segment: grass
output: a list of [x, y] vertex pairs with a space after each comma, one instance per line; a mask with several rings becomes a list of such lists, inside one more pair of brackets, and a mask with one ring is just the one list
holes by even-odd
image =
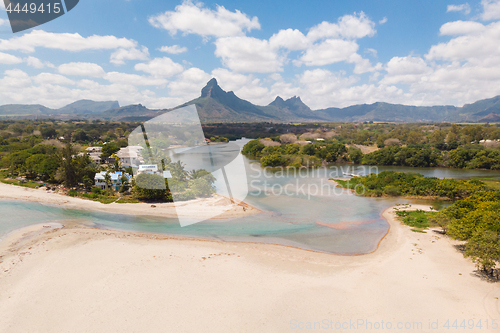
[[14, 178], [15, 179], [6, 179], [9, 178], [8, 171], [6, 170], [1, 170], [0, 173], [0, 182], [7, 184], [11, 184], [30, 188], [36, 188], [40, 186], [41, 186], [41, 184], [37, 182], [29, 180], [22, 182], [21, 181]]
[[489, 187], [496, 190], [500, 190], [500, 179], [495, 179], [486, 177], [476, 176], [475, 177], [471, 177], [471, 179], [478, 180], [483, 182]]
[[115, 202], [120, 203], [139, 203], [142, 201], [137, 200], [133, 195], [129, 194], [125, 194], [117, 201]]
[[76, 195], [77, 197], [94, 201], [97, 201], [104, 204], [109, 204], [115, 202], [118, 198], [119, 200], [119, 196], [115, 195], [109, 195], [93, 193], [79, 193], [79, 191]]
[[410, 211], [400, 210], [395, 210], [396, 214], [398, 217], [398, 219], [406, 225], [410, 226], [412, 231], [416, 232], [425, 233], [424, 230], [434, 225], [430, 224], [429, 217], [437, 213], [434, 212], [429, 212], [421, 210]]

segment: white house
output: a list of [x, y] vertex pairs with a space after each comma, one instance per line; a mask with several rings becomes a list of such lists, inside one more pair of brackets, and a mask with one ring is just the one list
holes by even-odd
[[[117, 191], [121, 189], [122, 183], [122, 179], [121, 179], [124, 174], [127, 179], [129, 179], [126, 181], [130, 182], [132, 178], [129, 174], [120, 172], [112, 172], [114, 173], [109, 173], [111, 180], [110, 187]], [[107, 188], [107, 185], [105, 181], [105, 176], [107, 172], [105, 171], [101, 171], [100, 173], [96, 173], [94, 178], [95, 182], [95, 186], [103, 189]]]
[[158, 174], [158, 166], [156, 165], [139, 165], [138, 172], [136, 173], [140, 174], [144, 173], [153, 174]]

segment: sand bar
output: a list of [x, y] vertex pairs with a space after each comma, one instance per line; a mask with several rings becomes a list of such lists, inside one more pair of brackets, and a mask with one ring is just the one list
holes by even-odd
[[[498, 285], [476, 276], [474, 265], [453, 247], [459, 243], [432, 231], [423, 234], [413, 232], [396, 220], [392, 208], [383, 212], [390, 225], [390, 230], [374, 253], [357, 256], [338, 256], [308, 251], [278, 245], [195, 240], [168, 236], [93, 229], [69, 225], [61, 229], [48, 229], [40, 236], [41, 226], [34, 226], [12, 235], [0, 244], [0, 332], [293, 332], [302, 331], [369, 332], [441, 332], [447, 320], [483, 321], [483, 328], [467, 332], [498, 332], [492, 326], [493, 320], [500, 318]], [[356, 322], [356, 329], [302, 329], [310, 325], [345, 325]], [[373, 325], [382, 325], [406, 325], [408, 329], [375, 329]], [[429, 327], [437, 322], [438, 330]]]
[[224, 196], [216, 195], [209, 198], [203, 198], [176, 203], [155, 203], [153, 208], [151, 203], [117, 203], [105, 204], [95, 201], [72, 197], [65, 195], [56, 193], [42, 189], [34, 189], [8, 184], [0, 183], [0, 199], [6, 199], [21, 200], [58, 205], [65, 208], [86, 210], [90, 210], [121, 214], [142, 215], [157, 216], [170, 218], [174, 218], [180, 216], [188, 218], [211, 219], [226, 219], [252, 215], [262, 213], [258, 209], [240, 201], [233, 202]]

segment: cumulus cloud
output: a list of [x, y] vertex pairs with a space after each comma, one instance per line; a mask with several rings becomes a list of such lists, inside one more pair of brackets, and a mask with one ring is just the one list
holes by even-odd
[[187, 47], [182, 47], [178, 45], [174, 45], [170, 46], [164, 46], [159, 49], [159, 51], [172, 54], [180, 54], [188, 51]]
[[481, 4], [483, 7], [483, 13], [481, 14], [481, 18], [486, 21], [491, 20], [500, 19], [500, 1], [498, 0], [481, 0]]
[[102, 77], [106, 74], [102, 67], [98, 65], [93, 63], [77, 62], [73, 62], [60, 65], [58, 68], [59, 73], [65, 75], [83, 76], [96, 77]]
[[346, 15], [340, 18], [337, 23], [332, 23], [325, 21], [311, 28], [307, 35], [308, 39], [312, 41], [315, 41], [319, 39], [330, 38], [338, 38], [357, 39], [369, 36], [373, 36], [376, 32], [375, 28], [375, 23], [370, 20], [362, 11], [358, 14], [354, 13], [354, 15]]
[[0, 53], [0, 64], [17, 64], [22, 62], [22, 59], [16, 56], [9, 54], [1, 52]]
[[133, 48], [137, 46], [137, 42], [133, 40], [125, 38], [118, 38], [114, 36], [103, 36], [93, 35], [86, 38], [77, 33], [53, 33], [40, 30], [35, 30], [18, 37], [13, 37], [9, 39], [0, 39], [0, 50], [16, 50], [26, 52], [34, 52], [37, 47], [67, 51], [76, 52], [87, 50], [100, 50], [122, 48]]
[[485, 26], [480, 23], [472, 21], [462, 21], [458, 20], [460, 21], [448, 22], [441, 26], [440, 31], [440, 35], [463, 35], [481, 32], [485, 30]]
[[39, 69], [45, 67], [45, 64], [39, 59], [35, 57], [30, 56], [26, 58], [25, 57], [25, 62], [26, 62], [28, 66]]
[[452, 4], [447, 6], [447, 12], [462, 12], [467, 15], [468, 14], [470, 13], [471, 9], [469, 4], [468, 3], [464, 3], [466, 4], [456, 5]]
[[179, 73], [183, 71], [183, 66], [173, 61], [167, 57], [161, 58], [156, 58], [152, 60], [147, 63], [140, 63], [135, 65], [135, 70], [142, 71], [150, 74], [156, 77], [170, 77]]
[[285, 48], [289, 50], [301, 50], [305, 49], [310, 45], [309, 41], [303, 33], [296, 29], [287, 29], [285, 30], [281, 30], [276, 34], [273, 35], [269, 40], [271, 47], [276, 48]]
[[237, 72], [271, 73], [272, 72], [282, 71], [284, 59], [278, 55], [276, 51], [267, 40], [262, 40], [250, 37], [240, 36], [242, 37], [227, 37], [217, 39], [215, 43], [216, 47], [215, 55], [221, 58], [224, 65], [230, 69]]
[[62, 75], [44, 72], [37, 75], [37, 76], [33, 77], [33, 80], [36, 84], [41, 85], [49, 84], [54, 85], [75, 85], [75, 81], [72, 80]]
[[339, 39], [328, 39], [319, 44], [316, 44], [307, 49], [300, 59], [300, 62], [308, 66], [321, 66], [343, 61], [348, 60], [351, 55], [357, 52], [359, 46], [354, 41], [350, 41]]
[[[479, 59], [487, 57], [496, 57], [500, 56], [500, 22], [495, 22], [483, 27], [471, 22], [466, 24], [453, 22], [451, 25], [444, 24], [442, 28], [448, 34], [459, 31], [463, 35], [453, 38], [449, 41], [444, 43], [440, 43], [431, 47], [426, 57], [429, 60], [448, 60], [455, 61], [469, 59]], [[477, 30], [482, 32], [476, 35]]]
[[245, 32], [254, 29], [260, 29], [260, 25], [257, 17], [251, 18], [238, 10], [232, 11], [228, 10], [222, 6], [217, 6], [216, 11], [205, 7], [201, 4], [186, 0], [183, 3], [177, 6], [174, 11], [170, 11], [149, 17], [148, 22], [155, 27], [165, 29], [172, 35], [176, 35], [178, 31], [187, 34], [196, 34], [205, 37], [213, 36], [218, 37], [222, 37], [244, 35]]
[[393, 57], [387, 64], [385, 68], [388, 74], [381, 80], [381, 83], [386, 84], [392, 84], [403, 83], [407, 84], [419, 81], [423, 76], [432, 72], [432, 70], [422, 58], [413, 56], [409, 56], [405, 57]]
[[148, 60], [149, 56], [149, 52], [147, 47], [143, 46], [140, 49], [136, 48], [131, 48], [127, 49], [121, 48], [112, 53], [110, 57], [110, 62], [116, 65], [121, 65], [125, 64], [125, 60]]
[[183, 98], [185, 101], [193, 99], [199, 97], [201, 89], [211, 78], [211, 75], [198, 68], [193, 68], [188, 69], [177, 76], [175, 80], [169, 83], [168, 86], [170, 90], [170, 96]]
[[381, 25], [384, 24], [388, 21], [387, 17], [385, 17], [379, 21], [380, 26]]

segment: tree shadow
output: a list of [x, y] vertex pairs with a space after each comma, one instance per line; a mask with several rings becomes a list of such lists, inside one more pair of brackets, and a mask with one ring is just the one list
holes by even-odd
[[476, 269], [476, 270], [471, 273], [471, 276], [481, 279], [483, 281], [490, 283], [498, 283], [499, 279], [500, 270], [498, 269], [494, 269], [488, 272], [483, 270]]

